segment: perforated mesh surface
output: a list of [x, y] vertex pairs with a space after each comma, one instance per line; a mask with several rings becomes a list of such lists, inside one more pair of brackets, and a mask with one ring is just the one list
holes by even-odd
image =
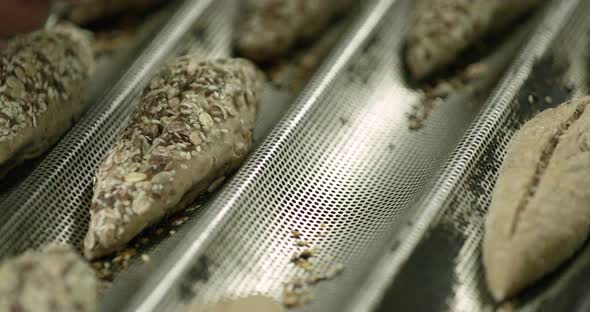
[[[316, 263], [344, 263], [345, 271], [336, 280], [324, 282], [312, 289], [316, 298], [306, 310], [337, 311], [350, 302], [385, 251], [405, 242], [406, 236], [391, 234], [406, 227], [405, 216], [421, 207], [414, 202], [433, 189], [429, 183], [445, 162], [476, 116], [495, 82], [526, 33], [526, 28], [516, 32], [486, 60], [492, 70], [482, 80], [450, 97], [436, 108], [421, 130], [409, 131], [407, 115], [420, 100], [420, 92], [405, 83], [400, 57], [403, 37], [413, 0], [374, 0], [365, 3], [347, 36], [284, 117], [236, 175], [214, 198], [205, 199], [205, 206], [186, 213], [191, 219], [173, 236], [145, 249], [154, 258], [148, 265], [136, 266], [115, 280], [112, 292], [104, 296], [104, 310], [108, 311], [130, 300], [128, 309], [171, 310], [190, 299], [203, 303], [229, 296], [238, 296], [261, 292], [279, 298], [283, 283], [301, 273], [288, 261], [296, 250], [289, 232], [295, 228], [320, 251]], [[224, 0], [203, 11], [212, 1], [186, 2], [121, 80], [52, 152], [23, 184], [0, 204], [0, 255], [10, 255], [55, 239], [79, 245], [86, 230], [94, 170], [132, 109], [132, 100], [157, 66], [177, 53], [195, 50], [207, 57], [230, 55], [235, 1]], [[463, 244], [453, 240], [454, 248], [466, 246], [466, 278], [478, 277], [470, 267], [477, 257], [472, 251], [476, 243]], [[475, 157], [464, 147], [454, 155], [459, 158]], [[478, 238], [477, 222], [466, 222], [470, 232]], [[485, 185], [491, 187], [495, 165], [487, 165], [491, 172]], [[472, 131], [470, 140], [481, 142], [487, 140]], [[460, 212], [471, 203], [467, 200], [461, 208], [440, 210]], [[191, 21], [200, 16], [200, 22], [194, 28]], [[485, 202], [486, 198], [473, 196], [468, 198]], [[359, 307], [368, 308], [367, 302], [359, 301]], [[193, 29], [188, 37], [181, 35], [188, 29]], [[455, 171], [443, 177], [457, 177]]]
[[[178, 234], [184, 238], [167, 258], [137, 297], [140, 307], [151, 307], [161, 298], [170, 311], [180, 299], [203, 303], [227, 297], [264, 293], [280, 298], [283, 283], [302, 273], [290, 263], [291, 255], [298, 250], [290, 237], [292, 229], [296, 229], [314, 246], [320, 250], [316, 263], [344, 263], [345, 271], [337, 280], [325, 282], [312, 289], [316, 299], [303, 309], [321, 311], [340, 310], [357, 291], [386, 245], [391, 242], [391, 229], [402, 225], [401, 216], [407, 212], [433, 176], [441, 167], [475, 117], [499, 74], [511, 60], [514, 51], [526, 33], [526, 27], [517, 32], [486, 60], [492, 70], [483, 80], [450, 97], [436, 109], [419, 131], [409, 131], [407, 115], [420, 100], [420, 93], [405, 83], [400, 59], [401, 43], [413, 1], [374, 1], [369, 3], [342, 44], [266, 140], [222, 192], [200, 210], [198, 214], [186, 227], [191, 229]], [[185, 296], [187, 286], [192, 294]]]
[[[590, 25], [587, 15], [590, 5], [583, 1], [555, 1], [549, 8], [546, 18], [483, 109], [431, 189], [416, 206], [419, 210], [411, 229], [395, 236], [403, 238], [403, 243], [391, 253], [384, 254], [369, 285], [384, 298], [378, 305], [380, 311], [388, 311], [392, 308], [411, 311], [492, 311], [499, 306], [492, 301], [485, 284], [480, 254], [484, 217], [507, 146], [516, 131], [539, 111], [557, 105], [574, 96], [588, 93], [587, 62], [588, 32]], [[571, 266], [567, 266], [539, 283], [508, 304], [518, 310], [583, 311], [586, 295], [583, 285], [587, 284], [587, 279], [572, 279], [583, 270], [583, 262], [587, 263], [587, 251]], [[358, 305], [371, 305], [376, 296], [366, 293], [357, 300]]]

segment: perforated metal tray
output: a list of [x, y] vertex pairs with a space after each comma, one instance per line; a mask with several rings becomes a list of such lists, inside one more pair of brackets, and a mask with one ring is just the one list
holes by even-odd
[[[484, 102], [486, 113], [507, 94], [515, 92], [508, 79], [525, 79], [535, 56], [542, 55], [574, 9], [576, 1], [556, 1], [504, 39], [484, 60], [490, 70], [487, 75], [450, 96], [436, 107], [420, 130], [409, 130], [407, 116], [421, 101], [421, 91], [406, 82], [401, 59], [402, 43], [413, 0], [374, 0], [365, 2], [336, 49], [282, 118], [283, 108], [275, 93], [264, 100], [262, 123], [257, 132], [261, 143], [238, 173], [214, 196], [203, 198], [182, 215], [190, 217], [185, 224], [174, 229], [176, 234], [154, 237], [156, 243], [140, 247], [140, 252], [151, 255], [149, 263], [133, 262], [129, 270], [116, 276], [113, 287], [102, 296], [102, 311], [172, 311], [190, 301], [205, 303], [227, 297], [264, 293], [280, 299], [282, 284], [302, 272], [289, 262], [296, 249], [290, 236], [294, 228], [320, 250], [315, 264], [343, 262], [345, 270], [336, 280], [326, 281], [313, 288], [315, 300], [303, 310], [339, 311], [346, 307], [355, 312], [374, 308], [396, 274], [439, 212], [450, 211], [443, 204], [455, 180], [468, 171], [464, 161], [475, 158], [478, 150], [464, 147], [474, 143], [483, 150], [487, 147], [486, 134], [497, 128], [488, 115], [478, 115]], [[0, 256], [8, 256], [49, 241], [57, 240], [79, 245], [86, 230], [94, 169], [115, 138], [119, 128], [132, 110], [135, 97], [160, 64], [179, 53], [196, 52], [208, 57], [231, 55], [232, 32], [237, 0], [183, 2], [157, 35], [100, 103], [92, 107], [87, 114], [20, 186], [0, 203]], [[487, 187], [491, 187], [495, 166], [486, 166], [473, 172], [485, 172]], [[572, 76], [581, 82], [582, 66], [569, 66]], [[525, 52], [515, 62], [512, 57], [521, 47], [521, 42], [527, 42]], [[484, 205], [487, 192], [469, 197]], [[448, 218], [450, 224], [465, 224], [465, 220]], [[474, 264], [477, 257], [470, 254], [464, 258]], [[524, 40], [532, 28], [536, 29], [533, 38]], [[491, 92], [501, 75], [504, 83]], [[463, 245], [463, 240], [451, 240], [451, 244]], [[440, 172], [454, 150], [451, 162]], [[449, 292], [444, 285], [434, 291]], [[475, 119], [475, 126], [461, 139]], [[476, 249], [477, 243], [471, 242], [468, 248]], [[418, 293], [422, 285], [410, 289]], [[470, 302], [481, 302], [475, 295]], [[265, 135], [275, 122], [272, 133]], [[569, 44], [582, 44], [569, 39]]]
[[548, 9], [546, 17], [501, 81], [443, 169], [414, 206], [416, 212], [408, 217], [406, 229], [394, 232], [391, 237], [400, 242], [396, 245], [389, 245], [363, 289], [368, 289], [358, 295], [351, 311], [358, 311], [358, 307], [376, 307], [378, 311], [388, 311], [393, 308], [406, 311], [513, 311], [587, 311], [588, 279], [580, 274], [587, 271], [589, 253], [587, 247], [573, 260], [563, 265], [561, 269], [541, 281], [510, 302], [494, 303], [486, 287], [480, 254], [484, 217], [507, 145], [517, 130], [538, 112], [588, 92], [588, 40], [590, 3], [583, 1], [554, 1]]
[[[142, 286], [127, 306], [127, 310], [174, 310], [182, 301], [191, 300], [204, 304], [225, 297], [264, 293], [280, 298], [283, 283], [302, 273], [289, 262], [296, 249], [290, 236], [292, 228], [299, 230], [312, 245], [320, 248], [318, 263], [345, 263], [345, 273], [336, 280], [323, 283], [313, 289], [316, 298], [305, 310], [340, 311], [357, 291], [390, 239], [390, 231], [403, 225], [400, 219], [422, 193], [428, 182], [441, 167], [477, 114], [499, 76], [510, 62], [531, 25], [525, 25], [508, 38], [485, 60], [491, 70], [486, 78], [454, 94], [436, 108], [421, 130], [409, 131], [407, 115], [421, 100], [419, 90], [412, 88], [405, 82], [401, 59], [402, 40], [413, 1], [370, 1], [366, 6], [330, 59], [313, 79], [288, 112], [236, 176], [175, 235], [174, 246], [164, 249], [165, 259], [155, 267], [155, 273], [148, 269], [137, 269], [137, 274], [127, 278]], [[113, 288], [113, 296], [129, 297], [128, 285]]]

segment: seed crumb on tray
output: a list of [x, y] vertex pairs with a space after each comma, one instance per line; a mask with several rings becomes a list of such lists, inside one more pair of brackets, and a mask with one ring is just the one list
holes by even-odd
[[[302, 234], [296, 230], [292, 230], [291, 238], [296, 239], [295, 246], [300, 247], [306, 247], [292, 255], [290, 260], [297, 268], [302, 270], [301, 275], [291, 277], [283, 286], [283, 296], [282, 300], [285, 307], [290, 308], [296, 308], [304, 306], [310, 303], [314, 297], [312, 290], [313, 286], [323, 281], [331, 280], [341, 274], [344, 269], [344, 265], [340, 263], [331, 264], [325, 263], [318, 264], [319, 247], [315, 247], [309, 248], [310, 244], [307, 240], [302, 240]], [[331, 262], [334, 257], [328, 256], [323, 259], [324, 262]], [[321, 222], [320, 227], [325, 229], [327, 226]], [[297, 232], [297, 236], [292, 234]]]

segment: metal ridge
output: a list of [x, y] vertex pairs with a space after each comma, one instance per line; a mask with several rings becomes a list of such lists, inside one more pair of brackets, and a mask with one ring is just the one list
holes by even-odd
[[162, 264], [123, 309], [127, 311], [157, 311], [162, 308], [168, 292], [180, 279], [183, 274], [204, 251], [223, 225], [233, 213], [232, 207], [240, 197], [249, 191], [249, 187], [256, 178], [265, 168], [256, 164], [269, 160], [287, 141], [303, 118], [309, 113], [313, 107], [319, 104], [323, 94], [327, 91], [330, 84], [345, 67], [350, 60], [362, 47], [369, 39], [396, 0], [374, 0], [365, 5], [365, 9], [334, 50], [328, 60], [319, 70], [289, 110], [265, 140], [250, 158], [242, 168], [249, 167], [250, 171], [240, 170], [214, 201], [207, 206], [206, 210], [195, 225], [188, 231], [186, 235], [168, 255]]
[[400, 230], [393, 230], [391, 235], [400, 238], [392, 241], [400, 242], [398, 246], [390, 252], [386, 252], [377, 263], [366, 283], [360, 287], [360, 293], [352, 299], [347, 311], [371, 311], [376, 309], [383, 298], [388, 287], [394, 283], [399, 272], [428, 231], [450, 199], [451, 192], [460, 182], [462, 175], [475, 160], [476, 156], [474, 152], [485, 143], [475, 138], [487, 137], [492, 131], [492, 126], [497, 123], [503, 111], [507, 110], [511, 102], [507, 98], [512, 99], [528, 76], [536, 60], [543, 56], [550, 48], [552, 43], [557, 37], [568, 21], [574, 14], [576, 8], [581, 1], [554, 1], [546, 8], [542, 21], [500, 81], [471, 126], [447, 162], [425, 189], [430, 191], [419, 197], [412, 210], [416, 212], [405, 217], [411, 219], [410, 225]]

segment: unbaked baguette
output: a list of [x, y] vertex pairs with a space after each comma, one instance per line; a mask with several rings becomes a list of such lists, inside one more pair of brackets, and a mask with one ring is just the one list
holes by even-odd
[[322, 1], [310, 0], [244, 0], [244, 14], [239, 30], [237, 41], [238, 50], [246, 57], [259, 62], [270, 61], [287, 53], [298, 40], [313, 38], [325, 30], [334, 17], [344, 12], [353, 6], [356, 0], [326, 0]]
[[497, 300], [502, 300], [515, 294], [558, 266], [581, 246], [588, 236], [590, 229], [590, 159], [590, 113], [588, 109], [590, 97], [585, 97], [543, 112], [526, 124], [513, 139], [501, 169], [487, 217], [483, 245], [483, 259], [490, 291]]
[[94, 271], [71, 247], [58, 245], [49, 245], [38, 251], [28, 251], [18, 257], [3, 261], [0, 265], [0, 311], [38, 312], [63, 311], [72, 311], [85, 312], [96, 311], [99, 284]]
[[145, 11], [164, 2], [164, 0], [84, 0], [74, 4], [73, 4], [68, 14], [68, 19], [75, 23], [84, 25], [93, 22], [102, 18], [105, 18], [128, 11], [137, 12]]
[[262, 73], [249, 61], [242, 59], [234, 59], [200, 62], [195, 55], [180, 58], [163, 68], [144, 91], [139, 106], [119, 139], [98, 169], [94, 194], [91, 205], [91, 216], [90, 227], [84, 242], [85, 256], [91, 259], [108, 254], [122, 247], [145, 228], [157, 222], [165, 216], [182, 208], [200, 194], [216, 187], [226, 175], [237, 169], [245, 158], [252, 144], [252, 136], [259, 100], [265, 79]]
[[414, 79], [422, 79], [456, 61], [457, 57], [467, 48], [489, 33], [497, 31], [540, 4], [546, 0], [527, 0], [521, 1], [499, 0], [417, 0], [415, 13], [412, 21], [407, 40], [405, 56], [410, 73]]
[[0, 51], [0, 171], [4, 172], [12, 166], [26, 159], [37, 157], [57, 141], [80, 115], [83, 109], [82, 98], [87, 81], [94, 67], [93, 54], [87, 34], [72, 26], [60, 26], [47, 30], [42, 30], [13, 38]]

